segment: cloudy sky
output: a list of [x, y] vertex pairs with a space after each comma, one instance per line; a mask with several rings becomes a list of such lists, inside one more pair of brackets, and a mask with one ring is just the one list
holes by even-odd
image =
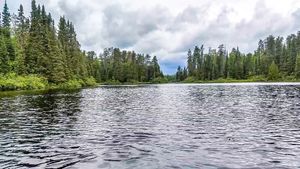
[[[228, 50], [238, 45], [243, 52], [251, 52], [256, 48], [258, 40], [272, 34], [276, 36], [285, 36], [300, 30], [300, 0], [203, 0], [37, 0], [37, 2], [46, 5], [46, 9], [52, 13], [57, 19], [59, 15], [64, 15], [74, 23], [76, 28], [79, 40], [84, 50], [93, 50], [99, 53], [104, 48], [113, 46], [129, 50], [157, 55], [165, 73], [170, 74], [175, 72], [178, 65], [185, 65], [187, 50], [197, 45], [205, 44], [206, 49], [209, 47], [217, 48], [219, 44], [225, 44]], [[31, 0], [7, 0], [11, 12], [16, 12], [20, 2], [29, 12]], [[2, 6], [4, 0], [0, 0]]]

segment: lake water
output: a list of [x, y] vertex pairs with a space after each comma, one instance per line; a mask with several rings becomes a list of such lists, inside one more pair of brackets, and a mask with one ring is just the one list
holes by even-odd
[[102, 87], [70, 92], [49, 92], [20, 95], [0, 94], [0, 168], [27, 168], [31, 167], [42, 168], [101, 168], [124, 169], [131, 168], [144, 169], [168, 168], [172, 169], [187, 168], [206, 168], [210, 169], [219, 168], [300, 168], [300, 84], [290, 84], [208, 84], [202, 85], [190, 84], [178, 84], [135, 86], [119, 86]]

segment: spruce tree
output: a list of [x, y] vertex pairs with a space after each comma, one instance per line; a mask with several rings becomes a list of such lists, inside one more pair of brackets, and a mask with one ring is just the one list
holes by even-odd
[[188, 74], [189, 76], [193, 76], [194, 70], [195, 72], [195, 67], [194, 66], [192, 53], [190, 49], [188, 51], [187, 57], [188, 56], [187, 60], [187, 64]]
[[10, 71], [9, 62], [9, 58], [6, 46], [5, 41], [3, 36], [0, 36], [0, 73], [6, 74], [7, 73]]
[[24, 15], [24, 10], [22, 5], [21, 4], [18, 10], [17, 21], [15, 31], [17, 43], [16, 46], [16, 50], [18, 54], [16, 54], [16, 65], [17, 63], [16, 70], [17, 68], [16, 72], [21, 75], [26, 73], [25, 60], [25, 47], [27, 44], [29, 27], [29, 23]]
[[300, 54], [297, 55], [296, 64], [295, 71], [295, 75], [297, 79], [300, 79]]
[[5, 2], [2, 14], [2, 26], [7, 29], [10, 29], [11, 23], [10, 24], [11, 20], [9, 10], [6, 0], [5, 1]]
[[276, 65], [274, 61], [273, 61], [269, 68], [269, 72], [268, 77], [269, 80], [277, 80], [279, 77], [279, 70], [277, 65]]
[[6, 47], [8, 54], [8, 56], [10, 61], [14, 61], [15, 59], [16, 54], [15, 53], [15, 49], [12, 42], [11, 35], [11, 17], [8, 6], [6, 0], [5, 2], [2, 14], [2, 25], [3, 29], [2, 30], [2, 34], [3, 34]]
[[153, 78], [156, 78], [161, 76], [161, 74], [159, 73], [161, 73], [159, 64], [158, 63], [157, 57], [155, 55], [152, 60], [153, 68], [154, 69], [153, 72], [154, 70], [153, 74]]

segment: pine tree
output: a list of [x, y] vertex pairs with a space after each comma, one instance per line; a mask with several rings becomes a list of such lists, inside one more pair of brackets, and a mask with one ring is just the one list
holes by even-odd
[[16, 64], [17, 62], [16, 72], [21, 75], [26, 73], [25, 60], [25, 46], [27, 45], [29, 26], [29, 22], [24, 15], [24, 10], [22, 5], [21, 4], [18, 10], [17, 21], [15, 30], [17, 43], [16, 44], [16, 50], [18, 54], [16, 54]]
[[286, 41], [287, 45], [287, 71], [288, 75], [292, 75], [292, 74], [294, 70], [296, 61], [297, 53], [296, 41], [296, 37], [293, 33], [292, 35], [288, 36]]
[[225, 60], [224, 72], [224, 76], [223, 76], [225, 80], [229, 75], [229, 60], [227, 55], [226, 53]]
[[183, 72], [183, 78], [181, 79], [185, 80], [188, 76], [188, 73], [186, 67], [184, 67]]
[[31, 74], [39, 74], [42, 69], [44, 69], [42, 65], [40, 65], [40, 61], [43, 56], [43, 47], [40, 40], [41, 36], [40, 35], [41, 30], [40, 17], [40, 10], [36, 5], [36, 4], [35, 0], [32, 0], [31, 22], [30, 25], [29, 35], [26, 47], [25, 48], [25, 61], [26, 73]]
[[9, 62], [9, 58], [7, 50], [3, 36], [0, 36], [0, 73], [6, 74], [7, 73], [10, 71]]
[[154, 70], [153, 74], [153, 78], [156, 78], [161, 76], [160, 65], [159, 67], [158, 61], [156, 56], [154, 56], [152, 60], [153, 68], [154, 69], [153, 72]]
[[274, 61], [273, 61], [269, 68], [269, 72], [268, 79], [271, 80], [277, 80], [279, 77], [279, 71], [278, 67], [275, 63]]
[[195, 75], [193, 74], [195, 70], [194, 63], [193, 62], [193, 58], [191, 50], [188, 50], [188, 54], [186, 55], [188, 55], [187, 62], [188, 75], [191, 76]]
[[220, 78], [224, 76], [225, 63], [224, 60], [226, 56], [225, 57], [226, 53], [226, 50], [224, 45], [223, 44], [219, 46], [218, 49], [218, 53], [216, 62], [217, 66], [216, 64], [217, 68], [217, 78]]
[[300, 79], [300, 54], [297, 55], [296, 64], [295, 71], [295, 75], [297, 79]]
[[66, 81], [67, 79], [65, 72], [64, 64], [65, 58], [64, 60], [62, 52], [59, 48], [59, 45], [58, 40], [55, 34], [55, 29], [51, 16], [48, 16], [49, 26], [48, 25], [47, 35], [48, 43], [47, 45], [49, 54], [48, 52], [49, 62], [50, 63], [47, 67], [47, 76], [49, 81], [55, 83], [62, 83]]
[[16, 56], [14, 47], [12, 42], [10, 30], [11, 24], [11, 17], [8, 6], [6, 0], [5, 2], [2, 14], [2, 25], [3, 29], [2, 30], [2, 35], [3, 33], [5, 43], [9, 58], [10, 61], [14, 61]]
[[10, 29], [11, 23], [10, 24], [11, 20], [9, 10], [6, 0], [5, 1], [5, 2], [2, 14], [2, 26], [7, 29]]
[[176, 76], [176, 81], [178, 81], [179, 82], [184, 80], [183, 77], [183, 72], [181, 67], [179, 66], [178, 65]]

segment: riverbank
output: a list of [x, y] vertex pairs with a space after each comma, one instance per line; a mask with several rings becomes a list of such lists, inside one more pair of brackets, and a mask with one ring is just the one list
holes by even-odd
[[46, 78], [36, 75], [26, 75], [22, 76], [12, 73], [10, 74], [0, 76], [0, 91], [14, 91], [35, 90], [45, 90], [66, 89], [77, 89], [85, 87], [93, 86], [97, 86], [96, 80], [93, 77], [81, 79], [72, 79], [65, 82], [59, 83], [60, 84], [49, 83]]
[[156, 78], [149, 82], [141, 82], [133, 80], [127, 82], [123, 82], [123, 83], [117, 80], [111, 80], [104, 82], [100, 83], [100, 85], [138, 85], [153, 84], [162, 84], [171, 83], [168, 80], [168, 79], [160, 77]]
[[281, 78], [274, 80], [270, 80], [264, 77], [260, 76], [255, 76], [257, 77], [252, 77], [248, 79], [230, 79], [232, 78], [224, 79], [222, 78], [214, 80], [199, 80], [190, 77], [183, 81], [179, 82], [180, 83], [247, 83], [264, 82], [268, 82], [272, 83], [277, 82], [300, 82], [300, 79], [296, 79], [295, 77]]
[[99, 83], [97, 83], [95, 79], [92, 77], [81, 79], [72, 79], [65, 82], [56, 84], [52, 83], [49, 83], [47, 79], [45, 77], [37, 75], [17, 75], [14, 73], [8, 73], [10, 74], [2, 75], [0, 77], [0, 92], [9, 91], [34, 91], [61, 90], [67, 90], [80, 89], [86, 87], [95, 87], [101, 85], [135, 85], [158, 84], [165, 84], [169, 81], [165, 78], [157, 78], [153, 79], [151, 82], [141, 82], [132, 80], [132, 81], [122, 83], [116, 80], [110, 80], [105, 82]]
[[165, 78], [157, 78], [149, 82], [130, 81], [128, 82], [122, 83], [116, 80], [112, 80], [100, 83], [97, 83], [95, 79], [91, 77], [83, 79], [72, 79], [62, 83], [57, 84], [49, 83], [46, 78], [36, 75], [30, 75], [20, 76], [13, 73], [9, 74], [0, 76], [0, 92], [7, 91], [32, 91], [63, 90], [67, 90], [80, 89], [86, 87], [93, 87], [107, 85], [107, 86], [112, 85], [144, 85], [157, 84], [180, 83], [184, 84], [189, 83], [197, 84], [214, 83], [254, 83], [261, 82], [265, 83], [288, 82], [300, 82], [300, 80], [292, 78], [288, 79], [270, 80], [265, 79], [267, 78], [254, 78], [238, 80], [234, 79], [221, 79], [205, 81], [200, 80], [196, 80], [193, 78], [189, 78], [181, 82], [169, 81]]

